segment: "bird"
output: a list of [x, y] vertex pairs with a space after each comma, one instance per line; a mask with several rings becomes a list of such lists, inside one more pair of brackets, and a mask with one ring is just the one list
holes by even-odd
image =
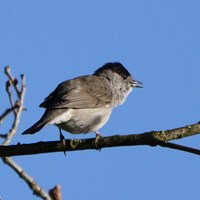
[[91, 75], [80, 76], [63, 82], [58, 85], [53, 92], [49, 94], [39, 106], [45, 108], [45, 112], [39, 120], [29, 128], [22, 133], [23, 135], [28, 134], [34, 134], [38, 132], [47, 125], [56, 125], [60, 131], [60, 139], [64, 138], [63, 137], [61, 130], [63, 130], [73, 134], [84, 134], [94, 132], [97, 138], [102, 136], [98, 129], [103, 127], [109, 119], [114, 108], [124, 103], [127, 97], [134, 88], [142, 88], [142, 82], [135, 80], [124, 66], [119, 62], [109, 62], [99, 68]]

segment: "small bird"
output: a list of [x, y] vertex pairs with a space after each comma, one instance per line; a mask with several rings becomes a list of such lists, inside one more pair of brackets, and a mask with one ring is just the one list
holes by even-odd
[[63, 137], [61, 131], [61, 129], [73, 134], [87, 133], [92, 132], [96, 132], [96, 138], [101, 135], [98, 131], [108, 120], [114, 108], [119, 105], [124, 103], [128, 95], [129, 95], [133, 88], [142, 88], [142, 83], [133, 79], [131, 75], [125, 67], [120, 62], [112, 62], [104, 65], [95, 71], [93, 75], [82, 76], [60, 83], [52, 93], [44, 99], [40, 106], [46, 109], [42, 117], [33, 125], [21, 134], [33, 134], [39, 131], [47, 125], [52, 124], [56, 125], [59, 128], [61, 140]]

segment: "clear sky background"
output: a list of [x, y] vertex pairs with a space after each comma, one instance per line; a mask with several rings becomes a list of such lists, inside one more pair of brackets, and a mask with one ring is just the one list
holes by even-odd
[[[123, 0], [103, 0], [99, 1], [85, 0], [61, 1], [45, 0], [26, 1], [22, 0], [14, 1], [0, 1], [0, 74], [1, 112], [9, 106], [4, 89], [5, 78], [3, 71], [4, 65], [10, 65], [15, 76], [25, 73], [27, 81], [27, 91], [25, 101], [25, 105], [28, 111], [23, 113], [20, 125], [16, 136], [12, 139], [12, 144], [21, 143], [30, 143], [40, 141], [53, 141], [59, 139], [58, 129], [50, 125], [35, 135], [21, 136], [22, 132], [40, 118], [43, 112], [38, 106], [49, 93], [62, 81], [81, 75], [91, 74], [104, 63], [112, 61], [118, 61], [124, 64], [136, 80], [143, 81], [144, 89], [135, 89], [130, 95], [125, 103], [114, 111], [109, 121], [100, 131], [105, 136], [119, 134], [141, 133], [146, 131], [171, 129], [200, 121], [200, 99], [199, 88], [200, 66], [200, 0], [150, 0]], [[184, 200], [191, 199], [195, 200], [199, 198], [200, 172], [200, 157], [195, 155], [168, 149], [141, 146], [137, 147], [128, 147], [104, 149], [100, 152], [96, 151], [84, 151], [67, 153], [66, 157], [61, 153], [55, 153], [29, 156], [13, 157], [41, 186], [47, 190], [59, 183], [62, 187], [63, 199], [78, 200], [100, 199], [131, 200], [139, 200], [150, 199], [159, 200], [180, 199]], [[0, 195], [3, 200], [20, 199], [34, 200], [38, 198], [32, 194], [27, 186], [12, 170], [0, 162]], [[200, 135], [175, 142], [193, 147], [200, 148]], [[77, 136], [66, 133], [65, 138], [78, 138], [95, 137], [93, 133]], [[1, 126], [1, 133], [6, 132], [10, 124], [8, 120]]]

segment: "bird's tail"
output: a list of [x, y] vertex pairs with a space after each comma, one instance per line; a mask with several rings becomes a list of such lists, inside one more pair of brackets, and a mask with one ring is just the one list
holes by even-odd
[[33, 125], [22, 133], [22, 135], [29, 134], [34, 134], [42, 129], [47, 123], [43, 120], [42, 119], [42, 118]]
[[51, 121], [52, 116], [53, 116], [51, 111], [46, 111], [43, 115], [39, 121], [38, 121], [33, 125], [22, 133], [22, 135], [29, 134], [34, 134], [39, 131]]

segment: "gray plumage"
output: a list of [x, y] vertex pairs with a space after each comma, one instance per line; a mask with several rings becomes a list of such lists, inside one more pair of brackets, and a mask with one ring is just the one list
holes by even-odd
[[113, 108], [123, 103], [128, 95], [134, 87], [140, 87], [141, 82], [136, 81], [132, 78], [130, 74], [121, 63], [113, 62], [115, 63], [108, 63], [103, 66], [95, 71], [93, 75], [82, 76], [69, 80], [60, 83], [57, 87], [49, 96], [45, 98], [44, 102], [39, 105], [46, 109], [41, 119], [28, 129], [21, 134], [33, 134], [39, 131], [45, 126], [49, 124], [54, 124], [60, 128], [71, 133], [77, 134], [81, 133], [96, 132], [106, 123], [110, 116], [112, 112]]

